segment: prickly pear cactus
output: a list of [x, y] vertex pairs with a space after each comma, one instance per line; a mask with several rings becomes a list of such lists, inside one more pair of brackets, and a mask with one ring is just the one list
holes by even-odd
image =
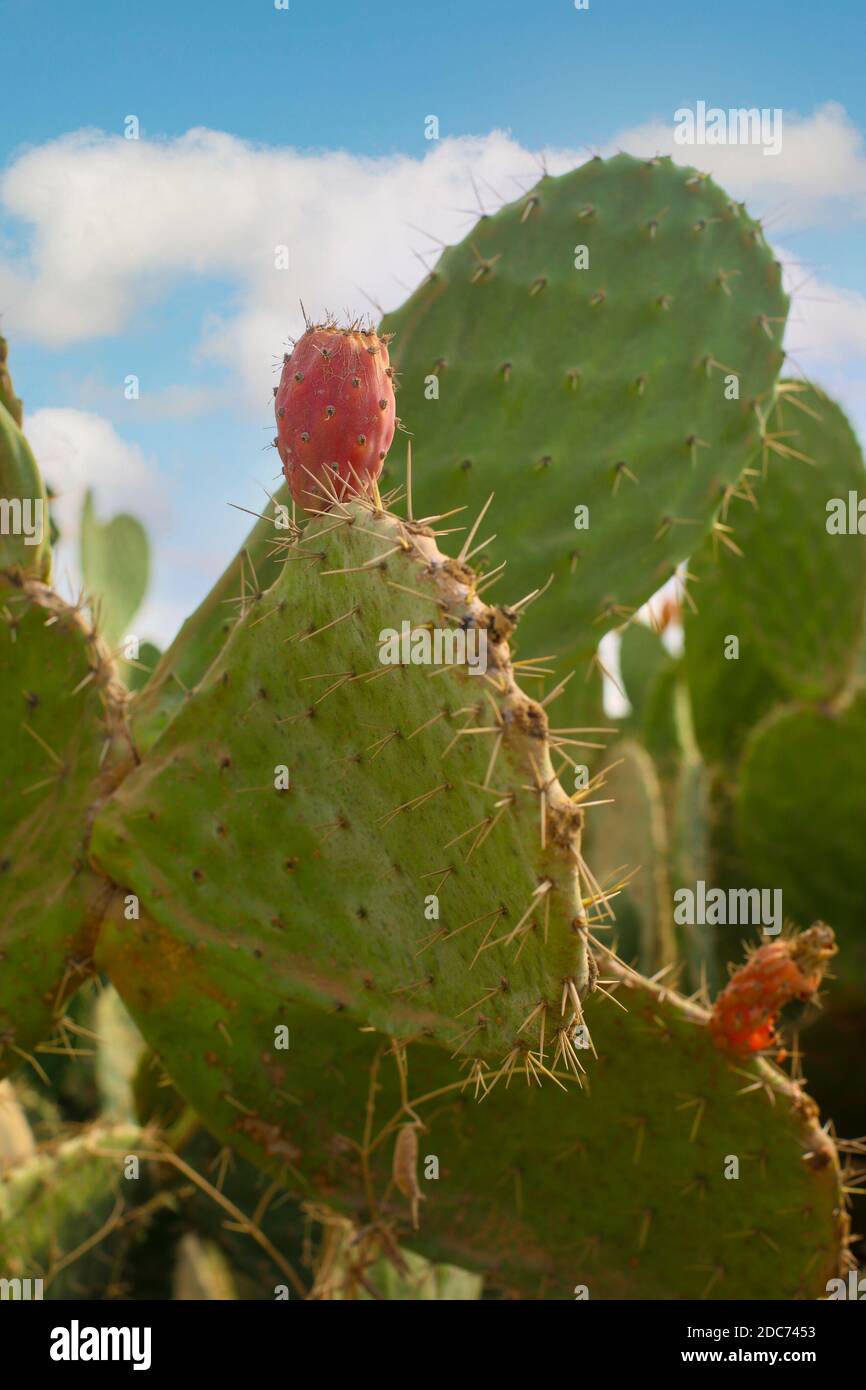
[[498, 502], [496, 530], [515, 593], [533, 589], [554, 576], [552, 601], [528, 616], [529, 639], [570, 664], [653, 593], [700, 541], [760, 440], [761, 412], [770, 404], [787, 309], [780, 268], [764, 241], [760, 227], [708, 177], [663, 158], [642, 160], [620, 155], [606, 161], [596, 157], [563, 177], [544, 177], [529, 194], [479, 222], [463, 243], [445, 250], [428, 278], [400, 310], [385, 317], [381, 329], [392, 334], [400, 419], [416, 437], [416, 483], [422, 508], [479, 507], [494, 489]]
[[[711, 1042], [706, 1011], [608, 962], [602, 977], [620, 1005], [602, 999], [591, 1012], [592, 1050], [580, 1050], [584, 1087], [578, 1094], [549, 1040], [544, 1055], [553, 1075], [544, 1076], [525, 1056], [494, 1086], [478, 1072], [457, 1075], [447, 1053], [422, 1039], [401, 1042], [294, 999], [281, 1015], [292, 1037], [288, 1051], [270, 1054], [273, 1087], [267, 1111], [242, 1109], [249, 1046], [271, 1047], [265, 1021], [256, 1039], [211, 1032], [206, 1062], [216, 1072], [232, 1067], [234, 1121], [225, 1136], [236, 1147], [246, 1134], [259, 1138], [257, 1161], [306, 1202], [343, 1213], [379, 1239], [379, 1250], [393, 1249], [395, 1239], [426, 1256], [484, 1274], [487, 1294], [562, 1299], [584, 1284], [592, 1298], [761, 1298], [769, 1287], [781, 1298], [820, 1297], [840, 1266], [846, 1235], [836, 1148], [816, 1123], [814, 1105], [774, 1067], [761, 1059], [733, 1063]], [[199, 1065], [199, 1041], [177, 1025], [173, 984], [155, 991], [130, 954], [119, 964], [130, 1007], [181, 1076]], [[144, 924], [153, 948], [163, 979], [178, 969], [169, 939], [152, 923]], [[200, 969], [183, 998], [192, 1019], [214, 987]], [[418, 1136], [411, 1147], [399, 1142], [408, 1129]]]
[[0, 591], [0, 677], [7, 734], [0, 743], [0, 950], [4, 960], [0, 983], [0, 1072], [18, 1066], [24, 1053], [45, 1038], [67, 995], [79, 986], [91, 967], [91, 952], [111, 886], [88, 868], [86, 844], [94, 811], [133, 761], [124, 721], [124, 697], [105, 649], [80, 615], [36, 579], [21, 579], [15, 570], [3, 575]]
[[[770, 476], [747, 475], [771, 404], [787, 302], [759, 228], [709, 180], [665, 161], [618, 157], [542, 183], [446, 253], [426, 284], [383, 328], [394, 331], [402, 418], [415, 436], [416, 512], [497, 500], [490, 514], [519, 602], [492, 607], [486, 578], [469, 565], [489, 548], [478, 518], [455, 559], [439, 550], [439, 518], [386, 513], [374, 484], [394, 423], [388, 371], [373, 428], [328, 460], [329, 430], [350, 397], [324, 403], [299, 358], [287, 363], [275, 404], [281, 453], [302, 505], [314, 500], [298, 475], [301, 446], [314, 443], [343, 486], [362, 464], [362, 497], [350, 503], [317, 473], [327, 508], [300, 530], [280, 490], [231, 566], [130, 701], [99, 637], [37, 579], [51, 555], [26, 555], [21, 535], [3, 536], [0, 673], [11, 737], [3, 741], [0, 885], [0, 1067], [19, 1065], [46, 1035], [68, 993], [95, 968], [107, 972], [124, 1003], [102, 995], [94, 1086], [123, 1130], [96, 1129], [18, 1159], [0, 1190], [0, 1270], [46, 1279], [54, 1296], [123, 1296], [148, 1282], [155, 1251], [165, 1286], [184, 1230], [227, 1253], [223, 1214], [247, 1247], [222, 1287], [272, 1298], [275, 1268], [305, 1294], [284, 1251], [311, 1221], [322, 1235], [310, 1297], [377, 1296], [403, 1260], [432, 1292], [430, 1261], [459, 1266], [490, 1293], [536, 1298], [821, 1298], [843, 1263], [848, 1235], [838, 1155], [803, 1089], [756, 1049], [774, 1047], [780, 988], [742, 1044], [739, 1010], [752, 957], [715, 1013], [633, 972], [606, 949], [618, 930], [604, 892], [637, 866], [645, 876], [634, 955], [648, 971], [670, 962], [668, 855], [696, 872], [707, 850], [712, 785], [684, 728], [678, 664], [644, 643], [624, 650], [644, 750], [626, 743], [631, 778], [610, 810], [601, 781], [571, 780], [602, 717], [578, 718], [561, 687], [530, 686], [550, 652], [572, 664], [655, 590], [711, 527], [722, 546], [732, 517], [763, 489], [764, 525], [787, 528], [832, 479], [856, 485], [848, 427], [831, 406], [818, 422], [834, 462], [816, 483], [787, 468], [817, 451], [790, 441], [817, 425], [817, 396], [786, 385], [764, 431]], [[779, 692], [821, 704], [784, 711], [749, 738], [740, 788], [727, 767], [726, 805], [756, 863], [777, 828], [783, 869], [800, 820], [779, 795], [778, 770], [807, 745], [833, 777], [859, 727], [861, 697], [845, 685], [861, 648], [866, 565], [859, 539], [823, 557], [780, 548], [807, 593], [826, 564], [835, 603], [814, 617], [817, 662], [778, 616], [762, 562], [738, 592], [743, 630], [763, 635], [759, 670]], [[846, 794], [826, 823], [845, 891], [812, 865], [798, 883], [803, 908], [838, 925], [826, 900], [835, 885], [841, 922], [838, 987], [850, 1002], [851, 847], [860, 809]], [[0, 480], [9, 498], [44, 495], [21, 430], [0, 351]], [[821, 976], [773, 957], [773, 983], [813, 1002]], [[599, 816], [599, 886], [584, 852], [584, 805]], [[149, 1174], [131, 1201], [121, 1181], [123, 1157], [140, 1156]], [[112, 642], [129, 619], [103, 613]], [[528, 603], [552, 572], [556, 583], [544, 602]], [[173, 1288], [196, 1283], [192, 1257]], [[502, 489], [505, 465], [521, 485]]]
[[[549, 1084], [537, 1089], [518, 1076], [508, 1092], [498, 1089], [478, 1107], [435, 1099], [415, 1105], [415, 1097], [433, 1093], [438, 1072], [421, 1049], [410, 1055], [409, 1101], [431, 1128], [419, 1140], [419, 1154], [440, 1156], [440, 1182], [427, 1182], [418, 1249], [435, 1259], [453, 1258], [467, 1264], [472, 1231], [485, 1230], [485, 1248], [479, 1256], [494, 1286], [536, 1297], [568, 1297], [584, 1284], [590, 1297], [761, 1298], [761, 1287], [778, 1286], [779, 1297], [821, 1297], [841, 1255], [846, 1229], [839, 1210], [839, 1176], [833, 1147], [814, 1119], [814, 1107], [773, 1068], [760, 1062], [751, 1076], [727, 1067], [706, 1036], [703, 1011], [613, 965], [604, 965], [604, 979], [625, 979], [616, 996], [628, 1014], [604, 999], [591, 1015], [598, 1063], [588, 1058], [589, 1094], [564, 1096]], [[789, 1203], [799, 1211], [811, 1209], [805, 1227], [799, 1227]], [[737, 1182], [727, 1176], [731, 1157], [739, 1157]]]
[[[180, 1088], [215, 1126], [237, 1130], [238, 1112], [224, 1095], [242, 1090], [248, 1109], [270, 1108], [278, 1064], [248, 1039], [279, 1026], [285, 999], [302, 997], [392, 1032], [428, 1035], [466, 1065], [493, 1066], [538, 1047], [542, 1032], [567, 1056], [570, 1021], [590, 985], [585, 910], [596, 894], [579, 849], [586, 789], [570, 799], [553, 776], [550, 757], [563, 738], [549, 732], [547, 710], [520, 691], [506, 641], [519, 615], [484, 603], [468, 566], [439, 552], [431, 528], [353, 502], [312, 523], [285, 552], [283, 575], [237, 625], [208, 675], [94, 825], [91, 852], [96, 865], [145, 906], [153, 925], [106, 924], [99, 958], [116, 982], [142, 967], [157, 993], [195, 990], [200, 967], [214, 983], [200, 1021], [201, 1054], [171, 1071]], [[462, 664], [423, 664], [425, 643], [456, 638], [467, 642]], [[177, 975], [143, 963], [171, 941], [185, 964]], [[203, 1055], [225, 1038], [233, 1038], [231, 1056], [211, 1065]], [[179, 1039], [191, 1022], [178, 1013]], [[251, 1118], [248, 1139], [261, 1133]]]
[[[743, 1081], [709, 1037], [706, 1014], [611, 963], [627, 1014], [603, 998], [583, 1015], [587, 985], [585, 899], [598, 899], [580, 853], [580, 808], [552, 779], [546, 714], [518, 691], [507, 644], [515, 614], [483, 604], [468, 568], [441, 555], [428, 529], [355, 503], [315, 521], [286, 551], [284, 573], [235, 629], [199, 688], [97, 818], [91, 847], [95, 863], [141, 902], [137, 918], [113, 899], [100, 937], [99, 960], [176, 1084], [219, 1137], [309, 1201], [322, 1201], [367, 1224], [383, 1221], [424, 1256], [484, 1271], [493, 1287], [533, 1297], [562, 1297], [582, 1281], [598, 1296], [754, 1296], [769, 1280], [808, 1292], [835, 1273], [842, 1250], [835, 1154], [799, 1092], [764, 1062], [749, 1063], [756, 1097], [738, 1097]], [[449, 622], [488, 636], [487, 674], [378, 662], [381, 634], [406, 622], [418, 634]], [[593, 1196], [563, 1222], [562, 1202], [571, 1165], [592, 1162]], [[731, 1153], [749, 1167], [748, 1198], [723, 1177]], [[441, 1182], [425, 1185], [411, 1169], [438, 1155]], [[370, 1095], [386, 1132], [365, 1130]], [[807, 1207], [814, 1216], [786, 1227], [781, 1212]], [[682, 1223], [683, 1190], [695, 1203], [694, 1221]], [[774, 1153], [772, 1182], [753, 1155]], [[752, 1228], [769, 1236], [760, 1253], [744, 1233]], [[792, 1137], [808, 1155], [808, 1163], [791, 1161]], [[407, 1127], [418, 1129], [417, 1143], [396, 1143]]]

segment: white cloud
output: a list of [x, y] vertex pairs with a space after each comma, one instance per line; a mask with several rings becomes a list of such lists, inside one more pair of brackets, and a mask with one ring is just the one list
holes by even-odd
[[759, 144], [681, 145], [674, 142], [673, 113], [670, 123], [654, 120], [621, 132], [609, 148], [625, 149], [636, 155], [670, 154], [680, 163], [690, 164], [711, 175], [738, 199], [747, 201], [753, 215], [772, 215], [773, 227], [786, 230], [827, 225], [843, 214], [866, 216], [866, 151], [863, 136], [838, 103], [828, 102], [807, 117], [794, 112], [783, 112], [781, 152], [767, 156]]
[[[504, 133], [448, 139], [432, 145], [426, 157], [363, 158], [340, 152], [304, 154], [290, 148], [263, 148], [214, 130], [196, 129], [175, 140], [148, 143], [83, 130], [22, 154], [0, 178], [0, 200], [9, 214], [31, 225], [32, 239], [27, 260], [0, 262], [0, 301], [6, 309], [9, 329], [55, 348], [124, 331], [141, 303], [167, 292], [172, 281], [205, 275], [235, 282], [232, 309], [203, 322], [200, 353], [227, 365], [241, 380], [244, 404], [254, 412], [265, 406], [286, 339], [300, 328], [300, 298], [311, 313], [397, 306], [425, 273], [419, 255], [435, 261], [438, 243], [457, 240], [473, 225], [479, 203], [489, 212], [532, 185], [539, 171], [539, 159]], [[669, 152], [714, 173], [732, 193], [762, 210], [779, 205], [779, 228], [819, 224], [845, 210], [866, 213], [866, 155], [861, 137], [840, 106], [829, 103], [807, 117], [786, 114], [781, 154], [767, 158], [759, 146], [678, 146], [673, 141], [673, 123], [651, 122], [621, 133], [610, 145], [642, 154]], [[209, 394], [180, 384], [162, 399], [143, 403], [154, 416], [193, 414], [211, 401]], [[851, 342], [861, 340], [859, 297], [831, 290]], [[544, 154], [551, 173], [580, 164], [587, 154], [561, 148]], [[813, 316], [820, 349], [836, 350], [820, 316]], [[274, 268], [275, 247], [288, 246], [289, 270]]]
[[801, 345], [829, 366], [851, 366], [859, 357], [861, 371], [866, 370], [866, 297], [861, 292], [840, 289], [822, 280], [804, 275], [797, 267], [786, 266], [786, 282], [795, 299], [789, 322], [788, 336], [792, 354], [797, 357]]
[[[170, 142], [136, 142], [85, 130], [23, 154], [0, 179], [0, 198], [8, 214], [33, 226], [28, 260], [0, 266], [0, 294], [13, 328], [53, 347], [121, 332], [139, 301], [162, 291], [170, 278], [209, 275], [236, 280], [238, 311], [226, 322], [213, 321], [206, 336], [207, 350], [241, 368], [250, 387], [300, 322], [299, 297], [313, 311], [369, 308], [363, 293], [394, 306], [424, 273], [414, 248], [436, 257], [435, 239], [452, 240], [464, 234], [477, 216], [469, 169], [488, 208], [512, 198], [538, 174], [535, 158], [504, 134], [444, 140], [422, 161], [405, 156], [370, 159], [334, 152], [310, 155], [283, 148], [261, 148], [220, 132], [198, 129]], [[275, 269], [275, 247], [289, 247], [289, 271]], [[578, 156], [551, 155], [556, 168], [573, 166]], [[410, 231], [407, 218], [432, 235]]]
[[866, 295], [857, 291], [842, 289], [822, 279], [782, 252], [785, 284], [792, 299], [785, 340], [788, 359], [782, 375], [801, 377], [812, 381], [840, 401], [848, 413], [861, 439], [866, 441]]
[[81, 511], [86, 490], [92, 487], [97, 514], [105, 521], [120, 511], [130, 512], [143, 522], [151, 537], [164, 527], [169, 517], [165, 482], [158, 475], [154, 461], [146, 457], [138, 446], [125, 442], [108, 421], [96, 414], [79, 410], [50, 408], [38, 410], [26, 420], [28, 438], [43, 476], [57, 495], [50, 505], [62, 537], [55, 556], [55, 572], [67, 595], [76, 593], [82, 583], [78, 551]]
[[224, 392], [215, 387], [176, 384], [157, 390], [151, 390], [146, 380], [139, 382], [140, 395], [133, 404], [128, 401], [117, 383], [110, 384], [93, 373], [77, 380], [76, 394], [79, 405], [83, 408], [95, 411], [124, 426], [133, 416], [136, 423], [186, 419], [198, 416], [209, 409], [220, 407], [224, 402]]
[[[539, 158], [502, 132], [435, 142], [424, 159], [396, 156], [366, 159], [341, 152], [309, 153], [257, 146], [220, 132], [198, 128], [175, 140], [149, 143], [83, 130], [24, 153], [0, 177], [0, 201], [9, 215], [31, 225], [32, 235], [27, 259], [0, 262], [0, 296], [10, 330], [55, 348], [123, 332], [142, 303], [169, 292], [172, 281], [210, 275], [236, 284], [232, 309], [203, 322], [200, 355], [218, 360], [240, 378], [243, 403], [253, 412], [264, 407], [287, 336], [301, 327], [299, 299], [314, 313], [396, 306], [425, 273], [419, 255], [433, 263], [439, 242], [452, 242], [471, 228], [480, 202], [488, 212], [532, 185], [539, 171]], [[676, 146], [671, 123], [651, 122], [623, 132], [609, 146], [644, 154], [666, 152], [713, 172], [730, 191], [761, 211], [778, 208], [779, 229], [819, 224], [845, 211], [866, 212], [866, 158], [862, 138], [841, 107], [830, 102], [806, 117], [786, 113], [782, 152], [767, 158], [759, 146]], [[142, 405], [154, 416], [193, 414], [210, 404], [209, 392], [177, 384], [172, 395]], [[860, 342], [860, 297], [832, 290], [849, 339]], [[586, 159], [585, 152], [561, 149], [544, 154], [550, 172], [560, 172]], [[819, 317], [812, 316], [822, 349], [836, 350]], [[275, 247], [288, 246], [289, 270], [274, 269]]]
[[140, 448], [123, 440], [110, 423], [95, 413], [65, 408], [45, 408], [27, 417], [27, 435], [41, 469], [57, 495], [55, 509], [64, 531], [77, 534], [79, 507], [87, 487], [92, 487], [98, 510], [108, 514], [124, 510], [148, 513], [151, 520], [163, 520], [166, 514], [165, 503], [154, 487], [153, 461], [147, 459]]

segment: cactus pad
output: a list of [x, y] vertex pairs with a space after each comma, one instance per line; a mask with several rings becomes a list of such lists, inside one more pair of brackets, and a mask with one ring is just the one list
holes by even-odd
[[[549, 733], [547, 712], [518, 688], [506, 640], [518, 615], [483, 603], [467, 565], [442, 555], [429, 528], [352, 503], [315, 521], [285, 550], [283, 575], [236, 626], [216, 663], [95, 824], [91, 851], [98, 867], [139, 899], [152, 925], [108, 924], [100, 941], [100, 960], [114, 982], [125, 981], [133, 960], [156, 997], [177, 987], [191, 991], [202, 967], [212, 984], [196, 1026], [200, 1046], [194, 1076], [166, 1062], [179, 1088], [210, 1123], [238, 1121], [225, 1092], [254, 1109], [273, 1101], [278, 1067], [267, 1050], [288, 999], [306, 999], [396, 1034], [427, 1034], [454, 1055], [453, 1066], [494, 1066], [537, 1047], [542, 1033], [570, 1054], [569, 1023], [590, 983], [585, 941], [586, 906], [595, 896], [579, 850], [586, 789], [569, 799], [555, 778], [550, 761], [561, 741]], [[381, 634], [404, 626], [419, 638], [456, 633], [486, 642], [487, 671], [472, 676], [462, 664], [381, 663]], [[234, 1040], [229, 1073], [206, 1059], [224, 1033]], [[191, 1019], [183, 1005], [177, 1015], [178, 1037], [189, 1041]], [[171, 942], [178, 969], [166, 978], [160, 958]]]
[[80, 535], [82, 572], [91, 605], [97, 618], [100, 631], [110, 647], [115, 647], [127, 631], [127, 625], [139, 608], [147, 589], [149, 574], [149, 549], [147, 536], [141, 523], [130, 515], [120, 514], [102, 523], [95, 514], [92, 493], [88, 489], [84, 502]]
[[260, 602], [282, 569], [282, 551], [279, 544], [291, 529], [288, 507], [292, 504], [284, 484], [256, 522], [242, 546], [204, 600], [182, 626], [177, 636], [161, 657], [131, 708], [130, 720], [137, 748], [144, 753], [167, 725], [218, 655], [239, 617]]
[[44, 580], [49, 579], [51, 571], [50, 531], [47, 494], [35, 459], [20, 426], [4, 405], [0, 402], [0, 538], [0, 570], [12, 570]]
[[8, 345], [6, 339], [0, 336], [0, 405], [6, 409], [17, 425], [21, 428], [23, 421], [23, 408], [21, 400], [16, 396], [8, 367]]
[[[479, 506], [494, 488], [499, 502], [497, 531], [516, 592], [528, 591], [554, 576], [553, 601], [529, 614], [528, 635], [541, 649], [569, 659], [588, 654], [602, 633], [649, 598], [707, 532], [728, 487], [735, 482], [760, 439], [760, 403], [767, 403], [783, 356], [780, 346], [787, 310], [779, 266], [766, 246], [759, 226], [708, 177], [663, 159], [641, 160], [620, 154], [610, 160], [592, 159], [568, 175], [543, 178], [529, 194], [479, 222], [463, 243], [445, 250], [429, 277], [400, 310], [385, 317], [381, 328], [395, 335], [392, 347], [402, 424], [422, 441], [416, 451], [417, 486], [423, 507]], [[588, 507], [588, 526], [577, 529], [576, 507]]]
[[861, 997], [866, 961], [866, 929], [864, 923], [863, 847], [866, 842], [866, 692], [861, 687], [846, 706], [816, 710], [788, 708], [777, 711], [755, 729], [743, 755], [736, 811], [737, 836], [749, 865], [759, 881], [782, 889], [785, 914], [800, 923], [823, 917], [836, 931], [841, 951], [831, 970], [839, 979], [838, 990], [851, 985]]
[[0, 595], [0, 675], [8, 733], [0, 748], [0, 950], [3, 959], [0, 995], [0, 1069], [6, 1071], [20, 1062], [22, 1052], [43, 1041], [65, 996], [81, 983], [110, 886], [89, 871], [85, 846], [94, 809], [132, 760], [123, 720], [123, 696], [104, 648], [79, 615], [37, 580], [11, 580], [7, 574]]
[[[846, 1227], [835, 1148], [816, 1122], [814, 1105], [771, 1064], [759, 1058], [735, 1065], [711, 1043], [706, 1012], [608, 962], [603, 976], [628, 1012], [603, 999], [591, 1012], [598, 1061], [585, 1052], [588, 1080], [585, 1091], [537, 1081], [523, 1064], [487, 1095], [477, 1077], [457, 1077], [447, 1053], [423, 1041], [405, 1047], [345, 1017], [291, 1002], [281, 1016], [292, 1034], [290, 1051], [270, 1054], [271, 1089], [258, 1085], [257, 1114], [241, 1105], [254, 1070], [247, 1048], [268, 1042], [264, 1019], [256, 1039], [210, 1031], [206, 1062], [215, 1079], [208, 1102], [221, 1136], [309, 1203], [334, 1207], [382, 1237], [384, 1249], [397, 1240], [431, 1259], [484, 1273], [487, 1294], [569, 1300], [576, 1285], [586, 1285], [591, 1298], [763, 1298], [769, 1286], [779, 1298], [820, 1298], [842, 1261]], [[115, 959], [118, 982], [133, 1012], [182, 1083], [199, 1070], [202, 1041], [190, 1024], [215, 993], [201, 953], [193, 953], [181, 984], [176, 948], [164, 931], [144, 923], [140, 945]], [[410, 1202], [392, 1182], [397, 1135], [417, 1124], [418, 1229], [413, 1229]], [[438, 1179], [426, 1180], [430, 1157], [438, 1160]], [[231, 1106], [215, 1104], [228, 1085], [233, 1089]], [[144, 975], [143, 964], [163, 982], [157, 990]]]
[[[698, 611], [686, 613], [686, 664], [698, 739], [710, 758], [727, 757], [779, 697], [828, 700], [837, 694], [849, 678], [862, 645], [866, 594], [866, 535], [828, 533], [827, 503], [834, 498], [848, 499], [866, 480], [860, 448], [843, 412], [821, 392], [798, 382], [783, 382], [766, 426], [762, 476], [744, 479], [744, 491], [730, 503], [726, 519], [739, 554], [715, 540], [705, 544], [688, 566], [696, 581], [693, 592]], [[726, 660], [723, 643], [729, 634], [739, 638], [739, 658]]]

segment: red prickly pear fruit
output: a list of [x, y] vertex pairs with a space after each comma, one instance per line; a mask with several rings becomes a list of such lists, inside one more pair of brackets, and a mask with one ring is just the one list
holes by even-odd
[[286, 355], [274, 402], [277, 426], [277, 446], [293, 499], [308, 512], [327, 511], [334, 501], [372, 493], [393, 439], [396, 423], [394, 390], [386, 337], [352, 326], [344, 329], [331, 322], [312, 326], [298, 339], [291, 354]]
[[795, 998], [805, 1002], [812, 999], [819, 989], [828, 961], [837, 951], [832, 929], [823, 923], [816, 923], [807, 930], [795, 936], [767, 943], [752, 951], [745, 963], [734, 971], [730, 981], [714, 1002], [709, 1023], [710, 1034], [718, 1047], [727, 1052], [743, 1054], [758, 1052], [774, 1043], [776, 1036], [776, 1017], [784, 1005]]

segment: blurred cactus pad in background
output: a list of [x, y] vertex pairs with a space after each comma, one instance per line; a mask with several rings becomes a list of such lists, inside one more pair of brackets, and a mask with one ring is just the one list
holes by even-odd
[[[0, 672], [4, 733], [0, 750], [0, 1273], [44, 1281], [46, 1298], [375, 1299], [817, 1299], [861, 1257], [848, 1218], [864, 1152], [866, 740], [866, 525], [862, 450], [842, 410], [815, 384], [787, 374], [782, 340], [788, 309], [779, 264], [758, 223], [707, 176], [672, 162], [619, 155], [549, 177], [448, 248], [405, 305], [376, 325], [313, 323], [286, 354], [273, 406], [286, 478], [230, 564], [163, 653], [133, 635], [151, 571], [147, 535], [133, 516], [102, 517], [88, 492], [80, 526], [83, 593], [72, 603], [53, 589], [49, 503], [0, 339]], [[606, 714], [599, 642], [618, 633], [624, 714]]]

